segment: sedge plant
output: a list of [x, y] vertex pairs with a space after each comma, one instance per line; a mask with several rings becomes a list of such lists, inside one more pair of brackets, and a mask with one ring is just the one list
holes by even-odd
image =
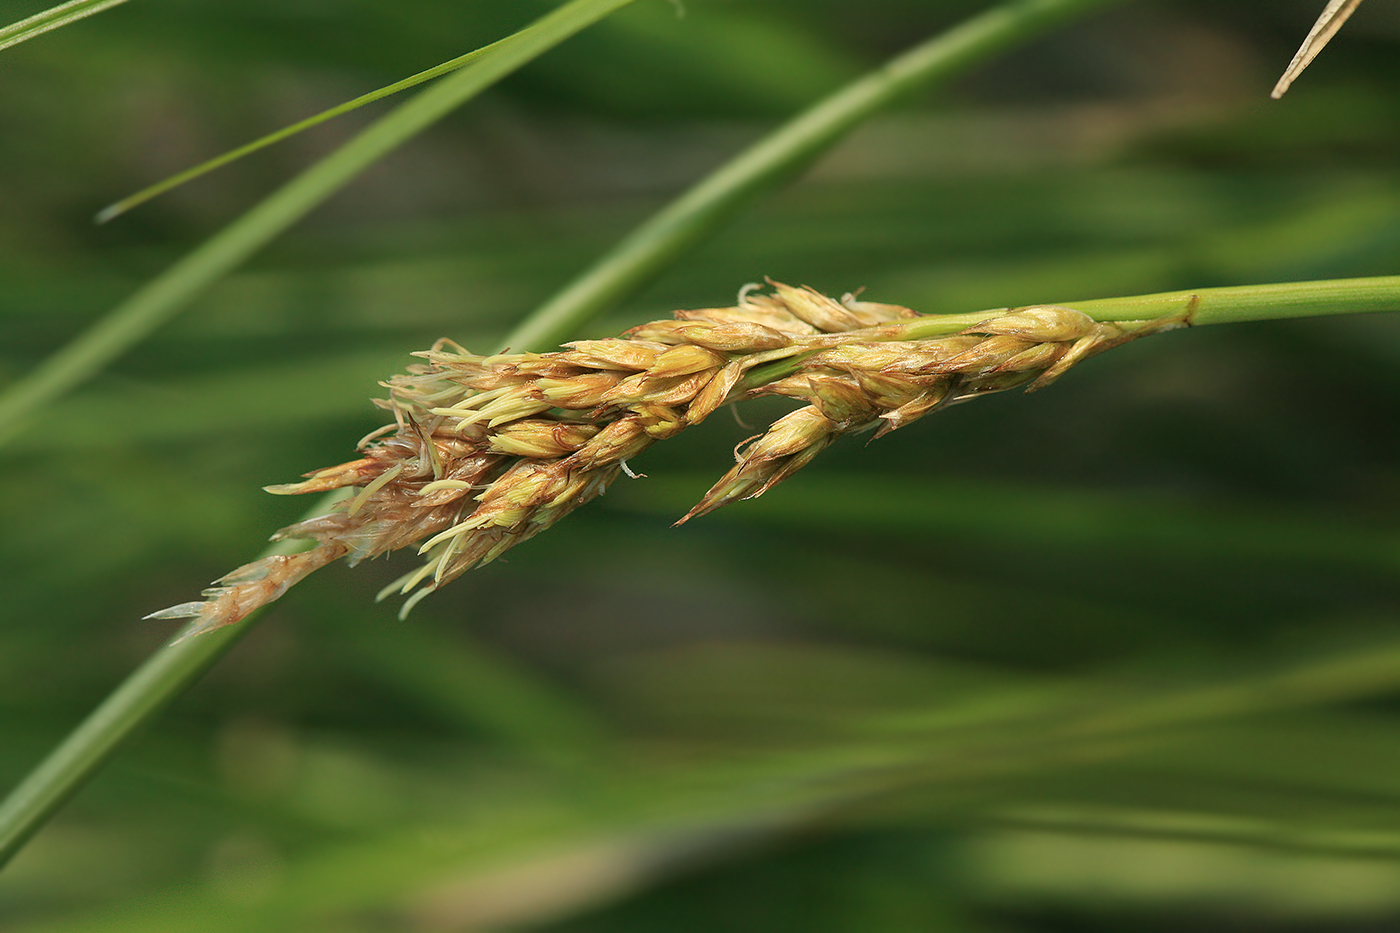
[[[125, 739], [219, 658], [256, 620], [249, 616], [311, 570], [343, 556], [353, 561], [410, 545], [426, 559], [390, 588], [412, 601], [525, 540], [601, 493], [644, 449], [706, 419], [723, 405], [766, 394], [791, 398], [799, 405], [738, 448], [734, 465], [681, 521], [773, 488], [846, 433], [884, 434], [953, 403], [1011, 388], [1045, 386], [1084, 358], [1143, 335], [1183, 326], [1400, 309], [1400, 277], [1212, 288], [950, 315], [926, 314], [849, 295], [839, 300], [774, 281], [770, 291], [746, 288], [732, 306], [687, 310], [614, 337], [570, 341], [590, 318], [616, 303], [763, 192], [794, 173], [870, 113], [909, 87], [952, 75], [980, 59], [1102, 4], [1044, 1], [1007, 4], [924, 46], [805, 114], [713, 174], [646, 224], [518, 328], [502, 352], [477, 354], [446, 340], [419, 354], [423, 362], [387, 383], [391, 424], [362, 443], [358, 458], [271, 490], [278, 493], [350, 492], [336, 505], [324, 501], [284, 532], [278, 547], [225, 578], [205, 601], [181, 604], [156, 616], [194, 619], [100, 709], [0, 807], [0, 853], [10, 856]], [[143, 293], [126, 325], [100, 333], [43, 378], [11, 395], [13, 425], [92, 374], [273, 236], [388, 146], [427, 125], [423, 119], [382, 129], [374, 145], [339, 163], [333, 184], [312, 172], [274, 199], [279, 211], [252, 215]], [[1123, 712], [1130, 726], [1087, 719], [1062, 726], [1067, 744], [1132, 728], [1131, 723], [1191, 721], [1193, 696]], [[450, 105], [443, 90], [436, 113], [470, 96], [459, 87]], [[918, 781], [919, 765], [911, 765], [898, 781]], [[310, 550], [297, 551], [296, 538], [315, 542]], [[607, 5], [594, 3], [591, 15], [607, 15]], [[1384, 671], [1365, 682], [1386, 683]]]

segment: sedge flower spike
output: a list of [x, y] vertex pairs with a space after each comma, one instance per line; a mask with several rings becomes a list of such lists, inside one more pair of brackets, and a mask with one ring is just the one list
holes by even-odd
[[803, 404], [736, 449], [735, 464], [677, 524], [734, 501], [759, 496], [790, 476], [842, 435], [873, 428], [877, 438], [944, 406], [1019, 386], [1034, 390], [1048, 385], [1079, 361], [1131, 339], [1187, 323], [1182, 315], [1132, 327], [1099, 322], [1073, 309], [1045, 305], [990, 313], [970, 326], [848, 296], [839, 302], [810, 289], [773, 283], [770, 295], [744, 289], [734, 307], [675, 312], [674, 319], [643, 324], [616, 338], [574, 341], [557, 352], [478, 356], [445, 339], [417, 355], [425, 361], [384, 383], [394, 421], [359, 443], [360, 458], [311, 473], [301, 482], [266, 488], [274, 494], [312, 493], [345, 488], [358, 490], [326, 513], [282, 529], [273, 538], [313, 539], [310, 551], [255, 560], [218, 580], [201, 601], [179, 604], [147, 618], [194, 618], [190, 635], [239, 621], [311, 572], [343, 556], [352, 563], [413, 545], [424, 562], [381, 592], [407, 595], [403, 610], [468, 570], [489, 562], [599, 495], [650, 445], [699, 423], [723, 405], [763, 395], [787, 396]]

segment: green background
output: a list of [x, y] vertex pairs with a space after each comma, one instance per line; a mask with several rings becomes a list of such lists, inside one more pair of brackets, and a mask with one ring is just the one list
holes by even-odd
[[[649, 451], [632, 465], [646, 474], [420, 605], [406, 623], [372, 595], [410, 566], [410, 556], [321, 571], [284, 598], [211, 674], [155, 721], [0, 875], [0, 928], [7, 930], [452, 930], [490, 923], [567, 931], [1371, 929], [1400, 918], [1400, 530], [1400, 320], [1382, 316], [1199, 328], [1138, 342], [1079, 367], [1050, 391], [962, 405], [871, 444], [849, 438], [769, 495], [672, 529], [752, 431], [724, 416]], [[792, 113], [984, 3], [689, 0], [642, 0], [526, 68], [383, 162], [81, 390], [44, 410], [0, 449], [0, 787], [9, 787], [172, 630], [141, 619], [246, 560], [307, 505], [258, 491], [352, 456], [354, 441], [380, 424], [376, 385], [441, 335], [482, 350], [670, 197]], [[606, 335], [679, 308], [728, 305], [741, 285], [766, 277], [941, 312], [1257, 282], [1394, 274], [1400, 254], [1400, 9], [1367, 3], [1281, 103], [1267, 93], [1322, 6], [1321, 2], [1121, 3], [870, 122], [794, 185], [757, 204], [582, 337]], [[389, 104], [344, 117], [97, 227], [89, 217], [108, 202], [277, 127], [496, 39], [552, 7], [541, 2], [138, 0], [0, 55], [0, 386], [12, 380]], [[757, 427], [783, 409], [754, 403], [739, 416]], [[12, 22], [43, 4], [8, 3], [0, 18]]]

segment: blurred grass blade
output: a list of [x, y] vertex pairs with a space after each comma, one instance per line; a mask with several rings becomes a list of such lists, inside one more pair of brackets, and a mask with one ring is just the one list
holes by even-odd
[[1291, 85], [1328, 43], [1360, 4], [1361, 0], [1329, 0], [1328, 4], [1270, 94], [1273, 99], [1280, 99]]
[[46, 32], [72, 23], [78, 20], [126, 2], [126, 0], [71, 0], [0, 29], [0, 51]]
[[331, 108], [229, 151], [141, 190], [99, 211], [94, 218], [95, 223], [102, 224], [151, 199], [236, 160], [347, 112], [467, 66], [495, 48], [500, 43], [493, 43]]
[[1316, 819], [1307, 811], [1265, 816], [1228, 814], [1205, 809], [1197, 811], [1150, 807], [1123, 807], [1084, 803], [1071, 805], [1024, 805], [991, 814], [987, 822], [995, 830], [1008, 830], [1114, 842], [1150, 840], [1200, 845], [1231, 845], [1276, 852], [1392, 860], [1400, 855], [1400, 834], [1385, 826], [1361, 833], [1344, 825], [1333, 828]]
[[468, 66], [393, 109], [340, 148], [305, 171], [141, 289], [0, 395], [0, 444], [40, 407], [76, 387], [174, 315], [209, 285], [223, 277], [378, 160], [487, 87], [584, 28], [633, 1], [629, 0], [573, 0], [491, 47]]

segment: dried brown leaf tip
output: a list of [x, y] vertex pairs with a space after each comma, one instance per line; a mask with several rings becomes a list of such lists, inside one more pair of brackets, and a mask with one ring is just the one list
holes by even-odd
[[1276, 84], [1271, 93], [1273, 99], [1281, 98], [1297, 78], [1311, 63], [1334, 36], [1359, 5], [1362, 0], [1330, 0], [1295, 55]]
[[848, 296], [840, 302], [808, 289], [772, 283], [773, 292], [761, 295], [746, 287], [733, 307], [676, 312], [675, 319], [641, 325], [616, 338], [577, 341], [556, 352], [478, 356], [445, 339], [418, 355], [426, 360], [386, 382], [394, 422], [360, 442], [359, 459], [311, 473], [301, 482], [267, 488], [275, 494], [297, 494], [345, 488], [357, 490], [328, 513], [283, 529], [274, 538], [308, 538], [317, 542], [309, 552], [254, 561], [219, 580], [202, 601], [176, 605], [149, 618], [194, 618], [191, 634], [240, 621], [312, 571], [344, 555], [351, 564], [414, 544], [424, 563], [381, 592], [408, 595], [403, 610], [466, 571], [490, 561], [597, 496], [647, 447], [703, 420], [722, 405], [761, 395], [783, 395], [806, 403], [736, 450], [736, 464], [680, 522], [733, 501], [760, 495], [801, 468], [840, 435], [873, 428], [877, 437], [947, 405], [1021, 385], [1031, 390], [1048, 385], [1078, 361], [1135, 337], [1185, 323], [1181, 316], [1130, 328], [1098, 322], [1071, 308], [1040, 306], [993, 313], [970, 326]]

